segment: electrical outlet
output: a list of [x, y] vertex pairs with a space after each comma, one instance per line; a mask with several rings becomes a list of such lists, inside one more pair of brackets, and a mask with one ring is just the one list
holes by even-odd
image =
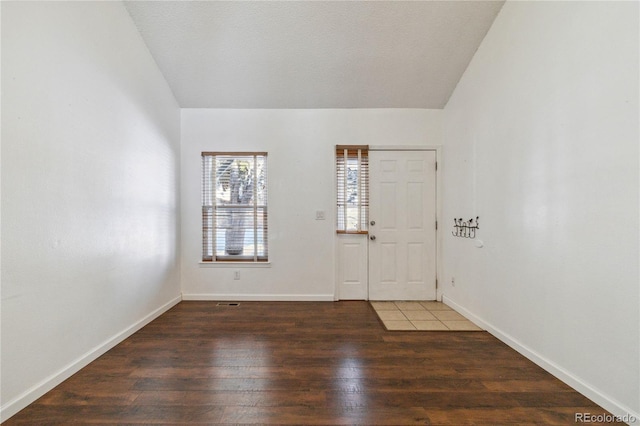
[[319, 210], [317, 211], [316, 212], [316, 220], [325, 220], [325, 211]]
[[237, 270], [235, 271], [234, 272], [234, 280], [239, 280], [240, 278], [240, 272], [241, 271]]

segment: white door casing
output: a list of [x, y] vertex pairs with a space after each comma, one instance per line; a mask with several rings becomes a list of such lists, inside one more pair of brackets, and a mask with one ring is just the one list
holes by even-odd
[[369, 300], [436, 300], [436, 151], [369, 151], [370, 171], [370, 205], [368, 295]]

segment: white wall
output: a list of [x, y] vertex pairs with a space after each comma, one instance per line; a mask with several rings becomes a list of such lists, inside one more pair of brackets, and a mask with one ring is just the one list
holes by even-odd
[[[638, 2], [506, 2], [444, 110], [444, 221], [451, 230], [454, 217], [480, 217], [479, 238], [484, 241], [484, 248], [476, 248], [471, 240], [457, 239], [444, 232], [444, 296], [490, 330], [599, 403], [619, 414], [640, 411], [638, 225], [639, 156], [638, 89]], [[455, 287], [449, 282], [455, 276]]]
[[179, 131], [180, 119], [178, 106], [121, 2], [2, 2], [2, 234], [1, 389], [2, 419], [7, 418], [175, 302], [179, 301]]
[[[439, 145], [441, 141], [441, 111], [413, 109], [401, 110], [226, 110], [182, 109], [182, 280], [183, 296], [188, 299], [333, 300], [335, 291], [335, 217], [334, 158], [335, 144], [404, 145]], [[267, 151], [269, 183], [269, 255], [271, 263], [268, 268], [214, 267], [199, 264], [201, 256], [200, 157], [201, 151]], [[327, 220], [315, 221], [316, 210], [325, 210]], [[241, 270], [241, 280], [233, 280], [233, 270]]]

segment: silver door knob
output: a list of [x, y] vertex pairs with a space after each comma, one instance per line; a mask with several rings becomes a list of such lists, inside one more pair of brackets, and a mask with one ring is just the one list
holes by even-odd
[[374, 226], [376, 222], [373, 220], [371, 222], [370, 220], [370, 225], [373, 226]]
[[373, 241], [376, 240], [376, 236], [374, 235], [372, 235], [368, 238], [371, 238], [369, 239]]

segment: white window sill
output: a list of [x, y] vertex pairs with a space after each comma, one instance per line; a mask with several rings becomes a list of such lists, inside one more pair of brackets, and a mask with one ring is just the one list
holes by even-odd
[[271, 268], [271, 262], [263, 262], [241, 261], [215, 261], [207, 262], [199, 261], [199, 268]]

